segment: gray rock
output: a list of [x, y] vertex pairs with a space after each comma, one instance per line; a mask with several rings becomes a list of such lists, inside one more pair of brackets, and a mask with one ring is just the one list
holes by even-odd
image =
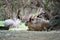
[[44, 31], [46, 32], [42, 31], [43, 32], [37, 31], [6, 31], [8, 30], [4, 31], [5, 30], [1, 31], [0, 29], [0, 40], [60, 40], [60, 31], [52, 31], [48, 32]]

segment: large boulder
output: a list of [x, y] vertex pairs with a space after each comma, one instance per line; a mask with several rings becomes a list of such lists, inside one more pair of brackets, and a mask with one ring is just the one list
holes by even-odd
[[19, 23], [19, 19], [8, 19], [4, 21], [4, 26], [7, 27], [13, 27], [18, 28]]
[[56, 30], [60, 30], [60, 15], [56, 15], [56, 16], [51, 17], [50, 22], [51, 28], [50, 29]]

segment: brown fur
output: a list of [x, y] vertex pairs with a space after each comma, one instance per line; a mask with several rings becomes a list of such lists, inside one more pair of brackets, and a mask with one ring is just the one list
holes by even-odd
[[27, 21], [26, 24], [27, 27], [28, 25], [29, 30], [40, 31], [45, 29], [47, 25], [46, 24], [43, 20], [40, 24], [40, 25], [33, 27], [35, 26], [31, 26], [34, 25], [29, 21]]

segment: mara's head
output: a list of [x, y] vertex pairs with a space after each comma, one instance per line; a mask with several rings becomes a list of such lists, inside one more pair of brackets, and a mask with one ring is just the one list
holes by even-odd
[[33, 16], [29, 17], [29, 18], [25, 23], [26, 26], [30, 25], [31, 23], [34, 19], [31, 17]]

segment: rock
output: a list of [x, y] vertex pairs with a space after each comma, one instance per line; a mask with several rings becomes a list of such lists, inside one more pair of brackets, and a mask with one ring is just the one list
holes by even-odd
[[60, 15], [55, 15], [57, 16], [53, 16], [50, 20], [50, 24], [52, 29], [55, 30], [60, 30]]
[[45, 31], [46, 32], [42, 31], [43, 32], [37, 31], [9, 31], [5, 30], [1, 31], [0, 29], [0, 40], [60, 40], [60, 31], [53, 31], [47, 32]]

